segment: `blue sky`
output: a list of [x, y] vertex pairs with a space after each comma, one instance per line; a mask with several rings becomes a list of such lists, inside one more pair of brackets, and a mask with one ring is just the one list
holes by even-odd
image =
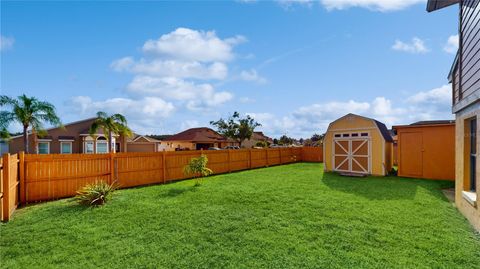
[[92, 116], [99, 110], [126, 114], [133, 130], [146, 134], [165, 134], [177, 132], [189, 127], [208, 126], [209, 121], [227, 116], [234, 111], [252, 115], [263, 125], [260, 129], [272, 136], [286, 135], [305, 138], [325, 130], [329, 122], [349, 112], [375, 118], [388, 124], [408, 124], [416, 120], [453, 118], [450, 111], [451, 97], [447, 77], [458, 42], [457, 34], [458, 8], [454, 6], [430, 14], [425, 11], [425, 0], [335, 0], [304, 1], [167, 2], [135, 2], [131, 1], [109, 2], [11, 2], [1, 1], [1, 64], [0, 93], [14, 97], [24, 93], [54, 103], [64, 123]]

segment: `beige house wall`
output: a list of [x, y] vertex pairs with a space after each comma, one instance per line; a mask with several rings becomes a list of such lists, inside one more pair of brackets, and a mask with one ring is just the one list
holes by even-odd
[[[455, 178], [455, 190], [456, 188], [455, 200], [457, 207], [460, 211], [472, 224], [476, 229], [480, 231], [480, 208], [479, 204], [480, 192], [480, 180], [478, 180], [480, 175], [480, 158], [477, 156], [480, 151], [480, 141], [478, 137], [480, 137], [480, 129], [478, 128], [480, 125], [480, 102], [477, 103], [467, 108], [456, 113], [456, 155]], [[476, 205], [473, 205], [467, 201], [464, 197], [463, 191], [467, 190], [466, 179], [468, 176], [469, 169], [468, 164], [468, 149], [465, 148], [466, 144], [466, 137], [468, 140], [468, 130], [466, 124], [466, 120], [470, 119], [473, 117], [477, 117], [477, 141], [476, 149], [477, 153], [476, 166], [477, 167], [476, 174], [477, 181], [476, 192]]]

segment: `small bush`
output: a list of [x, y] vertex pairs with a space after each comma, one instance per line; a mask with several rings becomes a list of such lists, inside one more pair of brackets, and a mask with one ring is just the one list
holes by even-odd
[[255, 145], [256, 147], [260, 147], [265, 148], [269, 146], [267, 142], [265, 141], [257, 141]]
[[207, 156], [202, 154], [200, 157], [196, 158], [192, 158], [188, 164], [184, 168], [184, 174], [188, 176], [193, 176], [195, 179], [195, 186], [199, 186], [201, 183], [201, 178], [207, 176], [211, 175], [213, 172], [211, 169], [207, 168], [208, 159]]
[[92, 184], [88, 184], [78, 191], [75, 199], [79, 204], [87, 206], [100, 206], [104, 204], [111, 199], [112, 194], [118, 187], [114, 184], [109, 184], [103, 181], [99, 181]]

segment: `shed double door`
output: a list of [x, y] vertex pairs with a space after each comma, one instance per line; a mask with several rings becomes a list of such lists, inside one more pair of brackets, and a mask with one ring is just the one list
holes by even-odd
[[371, 143], [369, 138], [353, 138], [347, 139], [341, 138], [343, 139], [334, 139], [333, 144], [333, 163], [334, 171], [367, 174], [371, 174], [371, 162], [370, 143]]

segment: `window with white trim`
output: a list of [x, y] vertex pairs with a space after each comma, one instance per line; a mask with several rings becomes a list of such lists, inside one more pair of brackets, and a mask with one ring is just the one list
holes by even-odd
[[60, 142], [60, 153], [63, 154], [71, 154], [72, 152], [72, 142]]
[[108, 143], [106, 139], [107, 138], [101, 137], [100, 136], [97, 140], [96, 145], [96, 153], [108, 153]]
[[88, 141], [84, 142], [84, 153], [86, 153], [90, 154], [94, 153], [94, 142], [92, 141]]
[[49, 154], [50, 152], [50, 142], [38, 142], [37, 147], [38, 154]]

